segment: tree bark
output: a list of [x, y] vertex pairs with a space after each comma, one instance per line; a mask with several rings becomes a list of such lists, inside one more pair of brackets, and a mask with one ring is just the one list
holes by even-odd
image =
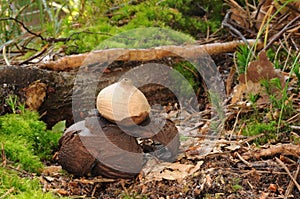
[[[84, 68], [77, 70], [67, 71], [61, 72], [42, 69], [36, 66], [27, 66], [23, 67], [19, 66], [0, 66], [0, 115], [7, 113], [12, 111], [7, 102], [7, 100], [10, 95], [17, 95], [19, 103], [25, 104], [25, 103], [28, 98], [25, 91], [32, 83], [38, 80], [46, 85], [46, 96], [37, 111], [42, 115], [41, 119], [46, 122], [49, 128], [59, 121], [66, 120], [68, 126], [85, 118], [95, 107], [96, 96], [101, 89], [119, 80], [124, 73], [132, 68], [134, 68], [137, 63], [126, 63], [121, 62], [112, 64], [108, 68], [104, 68], [100, 65], [91, 66], [88, 69]], [[141, 88], [142, 92], [146, 95], [150, 104], [158, 103], [157, 101], [166, 103], [171, 100], [176, 100], [176, 97], [166, 88], [156, 85], [149, 85]], [[103, 70], [107, 70], [110, 72], [103, 72]]]

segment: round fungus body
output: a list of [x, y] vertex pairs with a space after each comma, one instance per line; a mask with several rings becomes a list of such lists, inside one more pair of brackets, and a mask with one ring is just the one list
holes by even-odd
[[107, 119], [118, 124], [128, 126], [132, 125], [139, 124], [145, 120], [149, 114], [151, 109], [149, 104], [146, 98], [142, 92], [133, 85], [130, 79], [125, 78], [120, 81], [109, 86], [100, 91], [97, 97], [97, 108], [101, 115]]

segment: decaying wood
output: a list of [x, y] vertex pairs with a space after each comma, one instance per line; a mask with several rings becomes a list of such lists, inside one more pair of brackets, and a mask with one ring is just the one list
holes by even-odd
[[[74, 69], [87, 64], [98, 62], [103, 63], [103, 62], [120, 61], [146, 61], [157, 60], [161, 59], [165, 57], [173, 57], [194, 58], [200, 54], [205, 54], [212, 55], [224, 53], [229, 52], [233, 52], [239, 45], [244, 45], [244, 41], [231, 41], [233, 42], [221, 43], [217, 43], [201, 45], [174, 46], [166, 46], [158, 47], [147, 49], [117, 49], [99, 50], [88, 53], [76, 55], [67, 56], [60, 59], [56, 61], [51, 61], [40, 65], [41, 69], [42, 68], [58, 71], [62, 71]], [[262, 46], [262, 42], [251, 39], [246, 41], [252, 46], [257, 42], [257, 49], [260, 49]]]

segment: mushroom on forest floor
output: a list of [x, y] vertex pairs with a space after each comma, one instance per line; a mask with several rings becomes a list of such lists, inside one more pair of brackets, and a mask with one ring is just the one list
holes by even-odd
[[[60, 147], [58, 155], [58, 162], [63, 166], [61, 167], [76, 176], [84, 176], [90, 173], [94, 176], [100, 175], [112, 178], [131, 178], [137, 175], [142, 168], [145, 162], [143, 154], [143, 147], [137, 143], [136, 138], [127, 134], [115, 124], [100, 116], [96, 117], [90, 117], [71, 126], [66, 130], [59, 143]], [[176, 127], [173, 122], [167, 120], [162, 129], [157, 133], [153, 131], [153, 128], [146, 126], [142, 129], [137, 126], [137, 129], [131, 128], [135, 133], [144, 131], [148, 136], [152, 132], [152, 137], [145, 137], [160, 143], [163, 147], [154, 148], [148, 151], [159, 159], [167, 161], [171, 161], [175, 160], [180, 145], [178, 132]]]
[[[131, 81], [127, 79], [123, 80], [104, 89], [99, 94], [97, 100], [97, 105], [100, 115], [88, 117], [84, 120], [76, 123], [71, 126], [66, 130], [59, 143], [60, 147], [58, 155], [58, 160], [63, 169], [77, 176], [84, 176], [90, 174], [94, 176], [101, 175], [105, 177], [116, 178], [131, 178], [137, 175], [141, 170], [145, 161], [144, 152], [148, 152], [155, 156], [159, 159], [167, 161], [174, 161], [179, 149], [179, 136], [178, 131], [174, 123], [170, 120], [166, 120], [160, 117], [149, 117], [150, 107], [147, 100], [144, 96], [137, 88], [132, 85]], [[138, 143], [136, 138], [151, 139], [156, 142], [160, 143], [160, 146], [146, 149]]]
[[131, 79], [125, 78], [120, 81], [109, 86], [100, 91], [97, 97], [97, 108], [101, 115], [107, 119], [122, 125], [128, 126], [132, 125], [139, 124], [145, 120], [149, 114], [151, 109], [149, 104], [146, 98], [142, 92], [133, 85]]

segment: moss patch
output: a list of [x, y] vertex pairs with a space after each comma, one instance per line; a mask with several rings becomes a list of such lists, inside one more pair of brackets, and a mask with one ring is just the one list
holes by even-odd
[[39, 115], [35, 112], [25, 111], [24, 113], [18, 114], [7, 114], [0, 117], [0, 141], [3, 146], [6, 157], [10, 160], [14, 162], [18, 165], [23, 169], [27, 171], [38, 173], [40, 172], [43, 166], [41, 161], [50, 159], [54, 148], [57, 146], [58, 141], [62, 134], [62, 132], [53, 132], [46, 129], [46, 124], [39, 120]]
[[6, 195], [5, 199], [22, 199], [37, 198], [50, 199], [55, 198], [53, 194], [48, 192], [49, 193], [44, 193], [41, 188], [42, 188], [40, 183], [38, 179], [36, 178], [21, 177], [14, 171], [1, 167], [0, 168], [0, 177], [1, 181], [0, 186], [0, 194], [2, 197], [5, 193]]

